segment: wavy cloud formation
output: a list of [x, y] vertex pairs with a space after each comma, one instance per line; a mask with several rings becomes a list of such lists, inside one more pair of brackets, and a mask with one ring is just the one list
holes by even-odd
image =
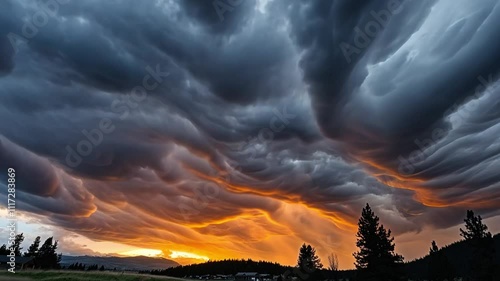
[[[44, 4], [25, 1], [1, 1], [0, 19], [0, 169], [12, 167], [18, 171], [18, 209], [44, 217], [47, 223], [97, 241], [111, 241], [171, 253], [188, 252], [213, 259], [233, 257], [273, 260], [293, 265], [297, 249], [304, 241], [315, 245], [323, 258], [331, 251], [339, 252], [342, 268], [352, 268], [356, 223], [362, 206], [368, 201], [401, 241], [402, 252], [412, 258], [423, 254], [420, 244], [405, 238], [411, 233], [421, 233], [419, 241], [431, 241], [429, 230], [445, 230], [460, 224], [466, 209], [473, 208], [493, 222], [497, 222], [500, 195], [499, 90], [500, 56], [500, 3], [492, 0], [474, 4], [467, 1], [337, 1], [292, 2], [274, 1], [184, 1], [73, 1], [51, 0]], [[1, 198], [6, 198], [5, 174], [1, 174]]]

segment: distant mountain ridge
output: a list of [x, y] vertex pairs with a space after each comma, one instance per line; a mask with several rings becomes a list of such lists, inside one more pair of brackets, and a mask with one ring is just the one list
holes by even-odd
[[162, 269], [179, 266], [180, 264], [172, 260], [157, 257], [137, 256], [132, 257], [102, 256], [73, 256], [63, 255], [61, 261], [61, 265], [66, 267], [74, 263], [81, 263], [87, 265], [92, 265], [96, 264], [100, 267], [102, 265], [107, 269], [127, 270], [136, 271], [141, 271], [158, 269]]

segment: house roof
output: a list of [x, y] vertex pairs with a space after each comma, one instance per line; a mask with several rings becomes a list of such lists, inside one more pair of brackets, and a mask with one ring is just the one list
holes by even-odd
[[[24, 264], [34, 259], [32, 258], [34, 257], [27, 257], [15, 256], [15, 263], [20, 264]], [[10, 259], [11, 257], [5, 255], [1, 255], [0, 258], [0, 262], [5, 263], [10, 262]]]
[[239, 272], [234, 276], [256, 276], [259, 274], [256, 272]]

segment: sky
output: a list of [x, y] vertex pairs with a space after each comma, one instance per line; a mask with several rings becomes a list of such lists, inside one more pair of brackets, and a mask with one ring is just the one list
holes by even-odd
[[[295, 264], [301, 243], [312, 244], [326, 265], [329, 252], [338, 254], [341, 269], [353, 268], [357, 223], [362, 208], [369, 203], [382, 222], [395, 235], [396, 251], [410, 260], [426, 255], [433, 239], [441, 246], [460, 239], [459, 230], [468, 208], [481, 215], [493, 233], [500, 232], [500, 88], [500, 2], [492, 0], [385, 1], [177, 0], [126, 1], [0, 0], [0, 197], [3, 216], [0, 223], [7, 226], [7, 168], [15, 168], [17, 229], [26, 234], [29, 244], [36, 235], [56, 237], [64, 254], [164, 256], [184, 264], [212, 259], [239, 258], [276, 261], [288, 265]], [[4, 242], [9, 237], [6, 226], [0, 229]]]

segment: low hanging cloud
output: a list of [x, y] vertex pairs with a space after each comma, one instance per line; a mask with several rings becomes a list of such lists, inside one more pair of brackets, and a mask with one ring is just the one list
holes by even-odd
[[[500, 177], [495, 170], [500, 162], [498, 89], [500, 6], [496, 0], [476, 3], [449, 1], [317, 1], [311, 2], [245, 1], [219, 6], [209, 1], [104, 2], [56, 1], [35, 4], [25, 1], [3, 1], [0, 5], [0, 169], [17, 169], [19, 209], [45, 217], [47, 223], [98, 241], [113, 241], [143, 248], [160, 249], [165, 253], [186, 252], [213, 259], [230, 257], [270, 259], [269, 252], [278, 253], [273, 260], [294, 264], [296, 251], [304, 241], [315, 244], [323, 258], [331, 251], [339, 251], [343, 268], [351, 267], [355, 226], [360, 210], [368, 201], [397, 236], [429, 229], [444, 229], [460, 224], [466, 209], [473, 208], [491, 219], [499, 215]], [[37, 32], [25, 33], [32, 25]], [[0, 186], [6, 182], [2, 173]], [[1, 197], [7, 196], [2, 186]]]

